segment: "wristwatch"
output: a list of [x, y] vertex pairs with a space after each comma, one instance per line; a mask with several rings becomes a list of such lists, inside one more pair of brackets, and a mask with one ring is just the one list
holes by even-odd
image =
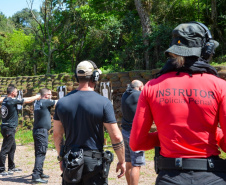
[[59, 156], [57, 156], [57, 159], [59, 162], [63, 160], [63, 157]]

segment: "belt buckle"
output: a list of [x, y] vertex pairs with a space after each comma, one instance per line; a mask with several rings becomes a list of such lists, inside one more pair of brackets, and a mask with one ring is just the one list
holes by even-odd
[[209, 158], [208, 160], [207, 158], [209, 166], [210, 168], [214, 168], [214, 166], [213, 159]]
[[182, 158], [176, 158], [175, 161], [175, 167], [180, 168], [182, 168]]

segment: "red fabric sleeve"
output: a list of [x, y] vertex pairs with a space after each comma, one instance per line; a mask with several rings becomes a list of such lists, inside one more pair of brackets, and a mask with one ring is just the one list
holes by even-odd
[[216, 138], [218, 146], [225, 152], [226, 152], [226, 147], [224, 141], [224, 136], [223, 132], [221, 128], [217, 127], [216, 134]]
[[219, 111], [219, 122], [223, 133], [222, 133], [223, 136], [221, 136], [222, 137], [220, 141], [219, 144], [219, 145], [224, 152], [226, 151], [225, 148], [226, 150], [226, 137], [224, 137], [223, 137], [224, 136], [225, 136], [226, 136], [226, 88], [224, 85], [223, 91], [225, 92], [221, 93], [225, 96], [222, 96], [222, 100], [219, 106], [220, 106]]
[[143, 90], [139, 98], [135, 116], [133, 120], [132, 128], [130, 138], [130, 146], [133, 151], [143, 150], [147, 150], [152, 149], [156, 146], [159, 146], [158, 132], [149, 133], [150, 130], [153, 123], [153, 119], [151, 111], [149, 106], [148, 101], [147, 102], [144, 95], [145, 91], [146, 90]]

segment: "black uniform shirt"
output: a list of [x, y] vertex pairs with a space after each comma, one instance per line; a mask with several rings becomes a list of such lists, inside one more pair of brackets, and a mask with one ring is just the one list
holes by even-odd
[[44, 128], [48, 130], [51, 128], [51, 119], [50, 110], [55, 104], [55, 100], [43, 99], [39, 99], [41, 100], [36, 100], [34, 103], [34, 124], [33, 129]]
[[54, 120], [59, 120], [62, 122], [64, 129], [66, 138], [65, 145], [68, 146], [76, 146], [79, 148], [87, 149], [91, 149], [96, 150], [94, 149], [102, 150], [104, 141], [103, 127], [103, 123], [116, 123], [114, 111], [112, 104], [109, 99], [106, 98], [93, 91], [79, 91], [75, 90], [70, 93], [66, 96], [60, 99], [57, 104], [55, 110]]
[[121, 100], [122, 114], [123, 115], [122, 120], [122, 128], [127, 131], [131, 131], [133, 119], [135, 115], [138, 101], [139, 97], [141, 93], [141, 91], [138, 91], [134, 89], [128, 88], [124, 93]]
[[2, 125], [5, 125], [9, 127], [16, 128], [18, 125], [18, 117], [17, 104], [23, 104], [24, 100], [25, 99], [20, 100], [11, 98], [12, 97], [8, 97], [4, 98], [1, 109], [2, 119]]

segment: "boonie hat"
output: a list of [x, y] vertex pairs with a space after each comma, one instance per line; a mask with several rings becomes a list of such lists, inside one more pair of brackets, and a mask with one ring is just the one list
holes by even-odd
[[88, 61], [84, 61], [80, 62], [77, 66], [76, 71], [77, 76], [88, 76], [92, 75], [94, 71], [98, 71], [100, 75], [101, 74], [102, 74], [101, 70], [100, 70], [90, 62]]
[[[179, 25], [172, 31], [172, 35], [173, 39], [172, 40], [171, 45], [165, 52], [166, 56], [169, 52], [172, 53], [182, 56], [195, 56], [200, 57], [202, 52], [202, 48], [204, 47], [208, 39], [206, 31], [200, 24], [189, 22], [191, 23], [184, 23]], [[211, 41], [209, 41], [214, 43], [214, 50], [217, 46], [218, 48], [219, 43], [211, 38]]]

